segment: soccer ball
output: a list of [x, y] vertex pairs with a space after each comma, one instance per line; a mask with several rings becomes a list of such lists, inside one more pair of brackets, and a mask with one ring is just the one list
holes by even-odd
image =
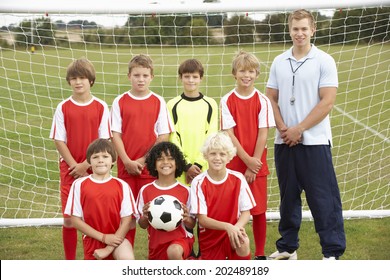
[[162, 195], [155, 198], [151, 203], [149, 209], [149, 213], [148, 217], [150, 225], [156, 229], [169, 232], [177, 228], [181, 224], [182, 220], [182, 215], [184, 212], [181, 204], [177, 198], [169, 195]]

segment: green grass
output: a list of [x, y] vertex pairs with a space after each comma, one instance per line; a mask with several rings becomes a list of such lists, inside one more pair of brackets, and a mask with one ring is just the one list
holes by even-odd
[[[0, 228], [0, 260], [59, 260], [63, 259], [62, 236], [60, 227], [28, 227], [24, 228]], [[390, 242], [389, 238], [390, 218], [385, 218], [381, 219], [345, 220], [345, 228], [347, 239], [347, 248], [342, 260], [390, 260]], [[300, 233], [300, 247], [298, 251], [299, 259], [306, 260], [314, 260], [322, 258], [321, 249], [318, 236], [315, 232], [313, 221], [303, 221]], [[135, 244], [135, 253], [136, 259], [147, 260], [147, 238], [146, 231], [137, 227], [137, 232]], [[272, 254], [275, 250], [275, 241], [279, 236], [277, 230], [277, 222], [268, 222], [266, 250], [266, 254]], [[82, 259], [83, 257], [81, 238], [79, 238], [79, 243], [77, 255], [77, 259]], [[247, 229], [248, 233], [252, 240], [251, 224], [248, 224]], [[251, 241], [252, 253], [254, 249], [253, 243]]]

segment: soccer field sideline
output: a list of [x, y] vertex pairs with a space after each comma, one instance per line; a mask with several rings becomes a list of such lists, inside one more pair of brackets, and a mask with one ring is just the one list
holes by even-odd
[[363, 127], [365, 129], [381, 139], [387, 144], [390, 144], [390, 139], [386, 137], [387, 136], [383, 134], [366, 125], [357, 119], [355, 118], [350, 114], [341, 109], [336, 105], [335, 104], [333, 108], [343, 115], [350, 119], [351, 120], [358, 125]]

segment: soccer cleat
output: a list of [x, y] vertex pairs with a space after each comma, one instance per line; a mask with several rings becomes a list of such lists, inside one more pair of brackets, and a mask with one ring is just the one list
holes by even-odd
[[268, 259], [267, 256], [266, 256], [258, 255], [260, 256], [256, 256], [255, 255], [254, 260], [267, 260]]
[[268, 259], [273, 260], [297, 260], [297, 255], [296, 251], [295, 251], [291, 253], [285, 252], [287, 251], [282, 252], [276, 251], [268, 257]]
[[190, 256], [185, 260], [196, 260], [200, 259], [198, 258], [200, 255], [199, 253], [199, 256], [196, 255], [193, 249], [192, 250]]
[[324, 255], [323, 260], [338, 260], [339, 258], [334, 256], [326, 257]]

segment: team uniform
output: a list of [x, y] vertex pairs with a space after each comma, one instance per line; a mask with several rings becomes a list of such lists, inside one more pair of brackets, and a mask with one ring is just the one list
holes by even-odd
[[[168, 232], [157, 230], [150, 226], [147, 227], [149, 242], [149, 250], [148, 259], [153, 260], [168, 260], [167, 251], [168, 247], [172, 244], [178, 244], [182, 246], [184, 251], [183, 255], [183, 259], [185, 259], [190, 255], [194, 241], [193, 234], [187, 231], [183, 223], [179, 227], [172, 231]], [[142, 187], [137, 198], [137, 208], [140, 216], [143, 212], [144, 204], [151, 201], [155, 198], [162, 195], [170, 195], [175, 197], [182, 203], [190, 207], [189, 188], [177, 182], [169, 187], [160, 187], [154, 182], [153, 182]]]
[[[94, 96], [88, 103], [78, 103], [71, 97], [58, 104], [54, 116], [50, 133], [50, 138], [65, 142], [71, 154], [78, 164], [86, 160], [86, 152], [90, 143], [96, 139], [101, 138], [110, 139], [112, 136], [109, 117], [109, 110], [107, 104]], [[68, 164], [60, 156], [60, 161], [59, 165], [60, 171], [60, 178], [62, 210], [64, 212], [71, 186], [75, 179], [68, 174], [70, 173]]]
[[[338, 185], [333, 165], [331, 152], [332, 138], [329, 114], [318, 124], [303, 132], [301, 143], [291, 148], [284, 144], [279, 131], [276, 129], [275, 146], [275, 165], [278, 176], [281, 200], [280, 210], [281, 216], [279, 227], [281, 237], [277, 242], [278, 251], [294, 252], [299, 246], [298, 233], [301, 221], [301, 192], [305, 191], [307, 201], [314, 219], [316, 230], [319, 235], [324, 257], [333, 256], [337, 257], [343, 254], [346, 245], [342, 213], [342, 207]], [[298, 61], [293, 57], [292, 48], [276, 57], [271, 67], [269, 80], [267, 84], [268, 88], [277, 89], [279, 94], [278, 103], [283, 120], [287, 127], [295, 126], [303, 120], [320, 101], [319, 88], [326, 87], [338, 87], [337, 67], [334, 60], [331, 56], [312, 45], [309, 53]], [[290, 101], [292, 92], [293, 75], [295, 76], [294, 85], [295, 102], [291, 105]]]
[[[244, 177], [241, 173], [227, 169], [226, 175], [224, 179], [220, 181], [216, 181], [207, 175], [207, 171], [200, 174], [193, 179], [191, 186], [191, 214], [197, 215], [201, 214], [206, 215], [210, 218], [223, 222], [226, 222], [235, 225], [238, 220], [241, 212], [249, 210], [256, 206], [256, 203], [249, 187]], [[199, 225], [199, 246], [202, 253], [202, 259], [218, 260], [231, 259], [241, 259], [232, 248], [226, 231], [208, 229], [204, 228]]]
[[[233, 89], [221, 99], [221, 129], [225, 130], [233, 128], [236, 137], [245, 151], [252, 157], [255, 150], [258, 133], [258, 128], [267, 128], [274, 127], [275, 124], [272, 106], [268, 98], [258, 90], [256, 89], [248, 96], [241, 96]], [[265, 148], [261, 157], [262, 167], [257, 174], [256, 179], [250, 186], [252, 192], [258, 205], [250, 211], [252, 215], [260, 214], [265, 212], [267, 208], [267, 184], [266, 177], [269, 173], [267, 162], [267, 149]], [[244, 174], [247, 168], [244, 162], [236, 155], [227, 165], [227, 168], [240, 172]]]
[[[146, 155], [149, 150], [155, 143], [158, 136], [162, 134], [170, 134], [173, 130], [173, 126], [169, 117], [165, 101], [162, 97], [152, 92], [144, 97], [136, 97], [129, 91], [120, 95], [114, 100], [111, 111], [112, 125], [112, 130], [122, 134], [122, 140], [128, 156], [133, 160], [140, 158]], [[120, 157], [118, 157], [118, 177], [126, 181], [132, 189], [134, 196], [137, 196], [139, 191], [142, 186], [156, 179], [151, 176], [145, 166], [140, 176], [135, 176], [128, 174]]]
[[[183, 153], [187, 163], [196, 164], [204, 170], [207, 170], [208, 164], [204, 158], [200, 150], [205, 140], [210, 134], [218, 131], [218, 106], [215, 100], [200, 93], [200, 96], [193, 98], [187, 97], [184, 93], [172, 99], [167, 104], [168, 110], [173, 121], [175, 132], [170, 135], [170, 141], [177, 145]], [[187, 184], [185, 178], [184, 172], [183, 174], [178, 180], [183, 184]]]
[[[78, 179], [73, 183], [65, 211], [66, 214], [79, 217], [87, 224], [96, 230], [105, 234], [115, 234], [120, 225], [121, 218], [137, 214], [136, 206], [133, 195], [130, 188], [127, 183], [120, 179], [114, 177], [110, 177], [103, 181], [99, 181], [92, 178], [92, 175]], [[83, 235], [84, 258], [88, 260], [95, 260], [93, 254], [96, 249], [105, 248], [106, 244], [88, 236]], [[107, 259], [113, 259], [112, 254]]]

